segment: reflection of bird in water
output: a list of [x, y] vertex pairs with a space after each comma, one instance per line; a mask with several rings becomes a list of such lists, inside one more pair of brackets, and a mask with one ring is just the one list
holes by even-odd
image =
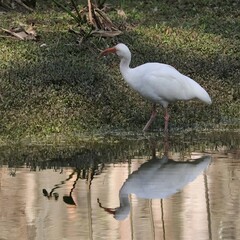
[[169, 159], [165, 154], [162, 159], [154, 157], [146, 163], [142, 164], [138, 170], [129, 175], [128, 179], [124, 183], [119, 192], [120, 207], [114, 208], [109, 208], [103, 207], [98, 199], [99, 206], [109, 213], [114, 214], [115, 219], [120, 220], [124, 220], [128, 216], [130, 209], [129, 194], [134, 194], [138, 197], [143, 199], [166, 198], [176, 193], [186, 186], [187, 184], [191, 182], [203, 171], [207, 168], [211, 160], [210, 156], [205, 156], [197, 159], [193, 161], [189, 161], [179, 162]]

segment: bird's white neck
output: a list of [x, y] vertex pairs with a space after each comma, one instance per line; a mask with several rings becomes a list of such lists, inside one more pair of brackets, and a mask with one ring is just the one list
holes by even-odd
[[123, 77], [127, 82], [128, 80], [128, 76], [127, 78], [130, 69], [129, 64], [130, 66], [131, 58], [122, 58], [120, 62], [120, 71]]
[[129, 200], [129, 195], [127, 194], [120, 194], [119, 198], [120, 202], [120, 206], [122, 207], [126, 207], [130, 205]]
[[130, 205], [129, 198], [128, 194], [121, 195], [121, 193], [119, 197], [120, 199], [120, 207], [116, 208], [115, 218], [119, 220], [124, 220], [128, 215], [130, 211]]

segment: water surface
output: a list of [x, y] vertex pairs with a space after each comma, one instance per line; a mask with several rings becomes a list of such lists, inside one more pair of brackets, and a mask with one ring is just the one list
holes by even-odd
[[0, 149], [0, 239], [38, 239], [45, 239], [49, 240], [64, 239], [72, 240], [83, 239], [156, 239], [179, 240], [240, 239], [240, 150], [239, 146], [240, 138], [238, 133], [215, 133], [213, 134], [200, 134], [169, 137], [168, 141], [162, 136], [111, 136], [103, 137], [101, 141], [84, 143], [76, 146], [63, 146], [55, 147], [47, 146], [9, 147], [5, 146]]

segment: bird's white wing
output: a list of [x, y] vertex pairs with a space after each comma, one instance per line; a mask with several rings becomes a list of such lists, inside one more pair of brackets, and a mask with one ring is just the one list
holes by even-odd
[[185, 76], [176, 70], [176, 69], [169, 65], [157, 63], [148, 63], [133, 69], [135, 74], [131, 74], [132, 82], [132, 87], [137, 91], [143, 96], [155, 102], [161, 102], [164, 106], [164, 102], [168, 104], [170, 102], [177, 100], [186, 100], [194, 98], [194, 92], [192, 89], [192, 84], [193, 80]]

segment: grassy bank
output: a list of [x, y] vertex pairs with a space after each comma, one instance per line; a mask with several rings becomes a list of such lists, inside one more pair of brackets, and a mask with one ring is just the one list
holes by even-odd
[[[150, 103], [145, 101], [129, 88], [121, 78], [118, 67], [119, 60], [114, 56], [101, 59], [97, 59], [100, 50], [120, 42], [126, 43], [133, 52], [132, 67], [150, 61], [156, 61], [171, 64], [183, 73], [190, 76], [206, 88], [213, 100], [213, 104], [209, 107], [199, 102], [177, 103], [171, 105], [171, 129], [192, 127], [207, 128], [217, 128], [223, 125], [232, 128], [239, 128], [240, 110], [240, 65], [239, 61], [240, 29], [239, 4], [237, 0], [221, 1], [203, 0], [198, 1], [153, 1], [146, 3], [139, 1], [121, 1], [121, 5], [127, 16], [126, 22], [118, 16], [116, 10], [109, 13], [115, 24], [124, 26], [124, 34], [113, 39], [92, 38], [82, 45], [76, 44], [76, 36], [69, 33], [68, 28], [76, 24], [69, 16], [50, 3], [44, 7], [41, 0], [35, 12], [31, 13], [21, 12], [8, 12], [0, 14], [0, 27], [8, 28], [34, 20], [40, 40], [36, 42], [28, 41], [22, 41], [0, 37], [0, 91], [2, 98], [0, 104], [0, 133], [1, 139], [21, 139], [30, 136], [45, 136], [53, 134], [68, 134], [109, 129], [141, 129], [150, 116]], [[159, 106], [159, 117], [153, 127], [158, 128], [163, 126], [162, 112]], [[113, 2], [114, 6], [120, 7], [119, 3]]]

